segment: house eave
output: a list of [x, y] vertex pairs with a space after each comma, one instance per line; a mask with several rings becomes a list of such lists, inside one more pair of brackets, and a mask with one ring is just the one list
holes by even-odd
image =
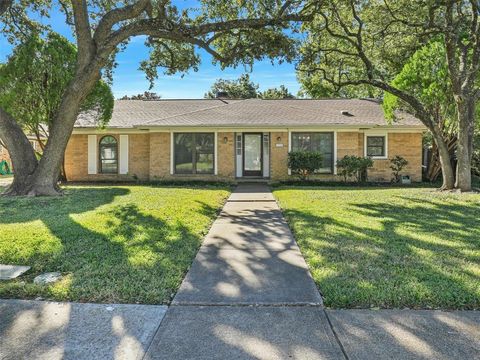
[[222, 131], [239, 132], [253, 130], [260, 131], [281, 132], [285, 132], [298, 130], [323, 131], [333, 130], [338, 131], [363, 131], [375, 129], [388, 131], [407, 132], [424, 132], [428, 129], [422, 125], [389, 125], [367, 124], [328, 124], [314, 125], [310, 124], [300, 125], [277, 125], [267, 124], [245, 125], [213, 125], [150, 125], [148, 126], [138, 125], [130, 127], [115, 127], [115, 126], [103, 128], [87, 127], [77, 127], [73, 129], [73, 134], [100, 133], [98, 134], [115, 132], [120, 133], [136, 133], [157, 132], [186, 131], [205, 131], [205, 129], [209, 129], [217, 131]]

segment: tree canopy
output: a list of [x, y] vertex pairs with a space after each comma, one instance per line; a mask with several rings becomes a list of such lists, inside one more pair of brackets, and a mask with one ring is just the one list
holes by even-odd
[[154, 92], [145, 91], [143, 94], [138, 94], [130, 96], [126, 95], [125, 95], [119, 99], [121, 100], [157, 100], [161, 99], [161, 96]]
[[206, 98], [216, 98], [220, 94], [225, 97], [232, 99], [243, 99], [256, 98], [259, 85], [251, 81], [249, 74], [243, 74], [237, 79], [232, 80], [224, 79], [217, 79], [212, 85], [210, 89], [204, 96]]
[[243, 74], [237, 79], [230, 80], [228, 79], [217, 79], [212, 85], [210, 89], [204, 96], [206, 98], [217, 98], [218, 96], [233, 99], [249, 99], [253, 98], [272, 99], [292, 99], [294, 97], [283, 84], [280, 87], [270, 88], [264, 91], [259, 91], [259, 85], [250, 80], [249, 74]]
[[[176, 7], [176, 2], [143, 0], [131, 1], [97, 1], [77, 0], [69, 2], [60, 1], [66, 24], [70, 25], [78, 50], [74, 74], [65, 88], [51, 124], [49, 139], [42, 157], [38, 162], [17, 118], [0, 106], [0, 139], [8, 146], [16, 172], [13, 183], [7, 191], [8, 195], [57, 195], [60, 191], [57, 182], [64, 153], [75, 122], [82, 105], [102, 77], [109, 79], [115, 66], [115, 55], [124, 49], [132, 37], [143, 35], [147, 37], [146, 45], [150, 48], [150, 57], [140, 65], [152, 83], [161, 71], [166, 74], [198, 70], [200, 61], [199, 50], [203, 50], [212, 56], [213, 62], [223, 67], [244, 64], [249, 67], [257, 60], [266, 58], [288, 60], [293, 58], [295, 40], [290, 30], [298, 27], [299, 22], [311, 18], [314, 9], [303, 1], [288, 1], [268, 0], [261, 2], [251, 0], [236, 2], [225, 0], [203, 0], [192, 5], [182, 4]], [[0, 7], [0, 23], [3, 34], [13, 43], [23, 43], [32, 31], [56, 30], [57, 21], [46, 26], [35, 22], [36, 18], [49, 15], [54, 4], [49, 0], [38, 0], [27, 2], [20, 0], [8, 0]]]
[[291, 99], [295, 98], [288, 90], [284, 85], [280, 85], [280, 87], [271, 88], [259, 93], [259, 97], [263, 99]]
[[[471, 190], [471, 159], [473, 147], [474, 119], [475, 106], [480, 96], [480, 90], [477, 78], [480, 67], [480, 36], [479, 5], [477, 1], [448, 0], [443, 2], [425, 0], [415, 1], [406, 0], [388, 1], [329, 0], [318, 4], [315, 18], [304, 25], [307, 37], [301, 48], [301, 60], [299, 71], [320, 77], [321, 81], [330, 85], [334, 92], [354, 86], [371, 86], [394, 95], [409, 105], [409, 109], [429, 129], [439, 148], [442, 163], [443, 187], [450, 189], [455, 186], [464, 191]], [[458, 124], [456, 153], [458, 161], [456, 181], [450, 164], [448, 150], [435, 117], [428, 107], [417, 94], [412, 94], [393, 85], [392, 81], [415, 52], [433, 39], [439, 37], [443, 40], [447, 67], [447, 74], [451, 84]]]
[[[32, 34], [29, 38], [15, 47], [7, 62], [0, 67], [0, 106], [17, 119], [19, 124], [29, 133], [42, 137], [48, 138], [49, 130], [62, 98], [63, 93], [74, 75], [77, 52], [75, 46], [62, 36], [50, 31], [44, 38], [37, 34]], [[113, 96], [109, 85], [100, 79], [81, 105], [80, 111], [96, 110], [99, 126], [104, 126], [110, 119], [113, 107]]]

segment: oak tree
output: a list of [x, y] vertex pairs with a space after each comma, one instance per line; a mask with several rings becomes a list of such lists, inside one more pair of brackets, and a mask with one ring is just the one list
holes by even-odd
[[[307, 24], [305, 29], [309, 34], [302, 51], [303, 60], [300, 66], [302, 71], [320, 74], [324, 80], [337, 89], [350, 86], [372, 86], [396, 96], [409, 105], [412, 112], [430, 131], [438, 147], [442, 168], [444, 189], [458, 188], [463, 191], [469, 191], [471, 187], [471, 160], [473, 147], [472, 143], [474, 131], [475, 106], [480, 95], [480, 90], [477, 75], [480, 68], [480, 26], [478, 1], [458, 0], [433, 1], [427, 0], [372, 0], [368, 1], [354, 0], [333, 0], [324, 2], [313, 1], [318, 5], [315, 19]], [[441, 129], [432, 114], [419, 97], [392, 85], [391, 81], [400, 71], [405, 63], [416, 51], [435, 37], [440, 37], [444, 43], [448, 77], [451, 83], [458, 127], [456, 152], [458, 161], [456, 183], [452, 169], [448, 167], [449, 160], [448, 147], [443, 138]]]
[[[150, 47], [150, 57], [140, 65], [152, 82], [158, 75], [158, 69], [162, 68], [165, 73], [185, 72], [190, 69], [197, 70], [200, 62], [199, 49], [206, 51], [222, 66], [251, 65], [254, 61], [266, 57], [292, 57], [292, 38], [284, 30], [299, 21], [311, 18], [312, 7], [301, 1], [277, 0], [232, 2], [227, 0], [203, 0], [193, 6], [180, 9], [171, 1], [161, 0], [114, 1], [110, 0], [59, 0], [66, 22], [71, 26], [78, 50], [74, 74], [63, 93], [50, 128], [49, 139], [42, 158], [38, 161], [17, 119], [0, 106], [0, 139], [8, 146], [15, 170], [14, 180], [8, 191], [9, 195], [56, 195], [61, 193], [57, 183], [64, 152], [82, 104], [102, 76], [108, 76], [114, 64], [115, 55], [124, 48], [132, 37], [143, 35], [147, 36], [146, 44]], [[12, 0], [0, 6], [0, 23], [4, 33], [11, 41], [22, 41], [22, 36], [33, 27], [42, 27], [35, 23], [33, 15], [48, 15], [55, 3], [48, 0], [39, 0], [27, 2], [23, 0]]]

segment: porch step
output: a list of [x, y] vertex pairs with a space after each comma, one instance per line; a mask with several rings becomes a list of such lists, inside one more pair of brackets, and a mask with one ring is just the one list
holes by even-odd
[[263, 183], [263, 184], [271, 182], [270, 181], [270, 179], [264, 178], [237, 178], [236, 181], [238, 183]]

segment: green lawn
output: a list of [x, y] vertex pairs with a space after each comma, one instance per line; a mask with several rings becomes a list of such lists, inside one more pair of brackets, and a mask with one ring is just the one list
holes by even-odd
[[[66, 187], [67, 196], [55, 198], [0, 198], [0, 263], [28, 264], [33, 268], [17, 280], [0, 282], [0, 297], [34, 298], [40, 296], [47, 299], [101, 302], [144, 303], [156, 304], [169, 302], [179, 286], [199, 247], [202, 239], [230, 191], [228, 187], [200, 185], [196, 186], [116, 186], [112, 187], [94, 186]], [[51, 286], [38, 286], [33, 284], [33, 278], [41, 272], [59, 271], [64, 274], [63, 280]]]
[[292, 187], [279, 187], [273, 194], [278, 198], [327, 306], [337, 308], [404, 308], [480, 309], [480, 195], [464, 194], [446, 194], [427, 188], [359, 188], [337, 187], [312, 188]]

